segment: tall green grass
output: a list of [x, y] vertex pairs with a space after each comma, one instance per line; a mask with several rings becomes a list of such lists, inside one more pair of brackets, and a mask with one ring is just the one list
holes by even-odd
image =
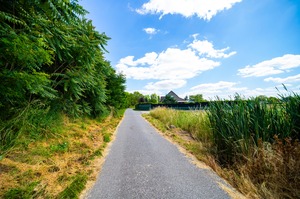
[[168, 127], [173, 125], [191, 133], [193, 137], [200, 141], [211, 142], [215, 147], [215, 153], [219, 162], [224, 165], [229, 165], [233, 164], [237, 161], [245, 159], [254, 155], [260, 143], [273, 143], [277, 139], [285, 141], [285, 139], [300, 140], [300, 96], [294, 92], [287, 95], [281, 95], [276, 103], [270, 103], [259, 98], [242, 99], [240, 96], [236, 96], [234, 101], [221, 100], [217, 98], [217, 100], [210, 102], [208, 109], [205, 111], [179, 111], [163, 108], [157, 108], [150, 112], [151, 116], [160, 120]]
[[[258, 98], [243, 99], [239, 96], [236, 96], [234, 101], [219, 100], [212, 101], [206, 111], [180, 111], [164, 108], [157, 108], [151, 111], [149, 115], [159, 120], [168, 128], [175, 126], [191, 133], [198, 141], [202, 142], [201, 146], [209, 147], [205, 150], [199, 150], [206, 156], [213, 157], [213, 163], [217, 162], [222, 167], [227, 167], [220, 174], [244, 194], [262, 198], [273, 198], [277, 199], [286, 198], [299, 198], [300, 192], [300, 102], [300, 96], [294, 92], [287, 95], [280, 95], [277, 101], [271, 103], [265, 100]], [[210, 160], [205, 161], [210, 163]]]
[[29, 103], [26, 107], [19, 108], [19, 110], [15, 110], [15, 114], [9, 117], [4, 120], [0, 120], [0, 155], [6, 151], [6, 150], [15, 145], [16, 142], [20, 141], [19, 136], [26, 136], [28, 140], [35, 140], [47, 137], [60, 132], [63, 122], [62, 115], [60, 112], [50, 109], [50, 107], [45, 105], [39, 101], [34, 101]]
[[212, 138], [212, 136], [207, 115], [208, 114], [204, 111], [179, 111], [171, 109], [163, 108], [157, 108], [150, 112], [150, 115], [155, 118], [158, 119], [164, 123], [165, 123], [167, 128], [174, 126], [179, 128], [190, 133], [193, 137], [195, 139], [205, 142], [210, 142]]
[[274, 143], [276, 137], [282, 140], [287, 138], [291, 138], [294, 140], [299, 139], [300, 111], [300, 96], [294, 93], [287, 97], [282, 97], [278, 103], [269, 104], [268, 102], [260, 100], [256, 98], [245, 100], [240, 99], [230, 102], [219, 100], [211, 102], [208, 113], [209, 120], [213, 135], [213, 140], [215, 147], [216, 145], [218, 160], [223, 164], [232, 164], [243, 157], [248, 157], [252, 156], [258, 146], [259, 142], [263, 142]]
[[84, 174], [79, 173], [79, 174], [76, 175], [72, 183], [63, 191], [56, 197], [59, 199], [75, 199], [79, 198], [80, 193], [85, 187], [87, 180], [87, 176]]

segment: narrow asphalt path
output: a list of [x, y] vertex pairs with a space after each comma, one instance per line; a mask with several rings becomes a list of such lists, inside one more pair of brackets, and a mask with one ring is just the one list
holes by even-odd
[[140, 199], [153, 199], [157, 198], [174, 199], [216, 199], [231, 198], [217, 185], [218, 178], [207, 169], [201, 169], [192, 164], [187, 157], [182, 154], [175, 146], [165, 139], [150, 125], [143, 119], [140, 112], [127, 109], [124, 118], [117, 131], [116, 138], [107, 157], [100, 174], [94, 186], [89, 192], [86, 198], [91, 199], [120, 199], [131, 199], [135, 198]]

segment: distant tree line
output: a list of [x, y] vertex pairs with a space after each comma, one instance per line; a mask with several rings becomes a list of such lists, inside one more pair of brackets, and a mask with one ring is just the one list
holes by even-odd
[[[161, 104], [174, 104], [178, 102], [171, 96], [167, 95], [163, 97], [163, 98], [155, 93], [148, 95], [144, 95], [139, 92], [136, 91], [132, 93], [126, 93], [127, 96], [125, 100], [128, 107], [132, 107], [136, 105], [137, 104], [142, 103]], [[185, 97], [186, 103], [197, 103], [204, 102], [208, 101], [204, 99], [202, 94], [197, 94], [195, 95], [190, 95], [189, 97], [187, 96]]]
[[[171, 96], [165, 96], [162, 98], [156, 94], [155, 93], [148, 95], [144, 95], [139, 92], [135, 91], [136, 92], [130, 93], [126, 92], [125, 104], [129, 107], [133, 107], [137, 104], [149, 103], [154, 104], [175, 104], [177, 103], [175, 99]], [[186, 103], [200, 103], [212, 101], [204, 99], [203, 94], [196, 94], [194, 95], [187, 96], [184, 98], [186, 101]], [[271, 104], [280, 102], [280, 99], [276, 97], [269, 97], [262, 95], [258, 95], [260, 96], [255, 97], [255, 100], [268, 103]], [[233, 100], [225, 100], [223, 101], [243, 100], [241, 96], [241, 95], [236, 94]], [[214, 100], [218, 100], [218, 97], [217, 99]]]

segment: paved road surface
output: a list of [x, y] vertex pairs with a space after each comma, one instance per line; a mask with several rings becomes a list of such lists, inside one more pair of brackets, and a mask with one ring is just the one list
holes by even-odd
[[88, 199], [121, 199], [145, 199], [143, 198], [151, 199], [159, 198], [172, 199], [197, 199], [221, 199], [230, 197], [223, 190], [219, 188], [216, 182], [218, 180], [216, 176], [211, 174], [209, 170], [201, 169], [190, 163], [187, 157], [178, 151], [177, 147], [166, 140], [156, 132], [156, 130], [143, 119], [140, 112], [129, 109], [125, 111], [125, 116], [117, 131], [116, 139], [112, 145], [111, 149], [96, 183], [87, 196]]

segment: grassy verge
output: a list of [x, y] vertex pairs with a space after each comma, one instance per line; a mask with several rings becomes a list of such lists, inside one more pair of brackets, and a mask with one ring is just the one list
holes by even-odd
[[[167, 136], [182, 146], [200, 160], [204, 162], [236, 188], [248, 198], [297, 198], [300, 194], [300, 146], [297, 139], [291, 139], [287, 137], [278, 137], [283, 135], [278, 129], [279, 136], [273, 132], [271, 137], [268, 133], [269, 128], [285, 129], [288, 127], [294, 131], [284, 133], [295, 138], [297, 126], [290, 123], [290, 118], [294, 118], [296, 114], [290, 117], [288, 112], [284, 109], [288, 104], [281, 107], [258, 107], [263, 105], [260, 101], [259, 103], [246, 101], [240, 101], [234, 104], [220, 102], [214, 106], [220, 105], [218, 111], [212, 110], [206, 112], [202, 111], [190, 111], [190, 112], [159, 108], [152, 110], [149, 115], [145, 115], [146, 119]], [[261, 119], [257, 118], [259, 113], [261, 113]], [[251, 107], [257, 109], [255, 113]], [[257, 134], [253, 132], [256, 128]], [[265, 131], [262, 125], [266, 126]], [[259, 137], [264, 135], [264, 139]]]
[[105, 119], [98, 120], [86, 118], [78, 119], [73, 119], [63, 116], [59, 132], [39, 139], [29, 139], [28, 136], [20, 136], [13, 147], [4, 153], [0, 162], [0, 198], [77, 198], [81, 192], [85, 187], [87, 182], [95, 180], [100, 165], [96, 163], [101, 159], [102, 153], [107, 144], [111, 139], [111, 137], [122, 117], [123, 111], [115, 116], [110, 116]]

